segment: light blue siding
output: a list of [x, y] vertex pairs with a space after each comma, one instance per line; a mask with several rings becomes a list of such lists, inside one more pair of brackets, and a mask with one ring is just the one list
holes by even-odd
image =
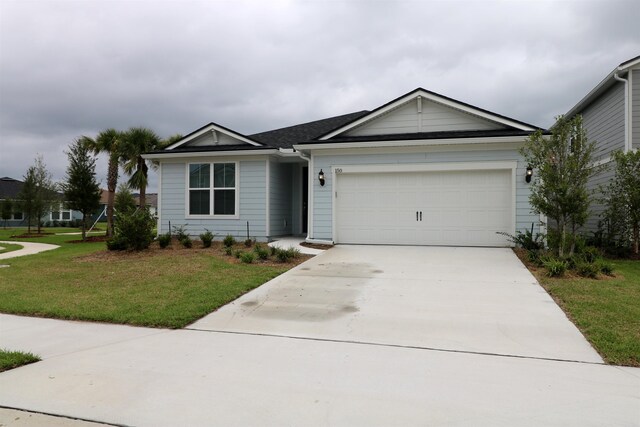
[[585, 224], [580, 231], [588, 236], [590, 235], [598, 229], [598, 222], [602, 219], [601, 215], [604, 210], [604, 207], [598, 199], [603, 195], [600, 191], [600, 187], [606, 188], [613, 178], [615, 174], [614, 168], [615, 162], [609, 162], [600, 173], [594, 176], [588, 183], [587, 187], [592, 197], [592, 201], [590, 207], [590, 212], [589, 217]]
[[270, 236], [282, 236], [292, 234], [292, 213], [291, 209], [292, 205], [292, 164], [271, 162], [269, 170], [270, 172], [270, 189], [269, 193], [270, 201]]
[[579, 113], [583, 115], [583, 125], [589, 140], [597, 142], [597, 148], [594, 156], [596, 160], [608, 157], [612, 151], [624, 149], [625, 128], [624, 127], [624, 110], [625, 104], [624, 87], [624, 83], [617, 83]]
[[292, 167], [291, 214], [291, 228], [293, 234], [298, 235], [302, 233], [302, 170], [303, 164], [293, 164]]
[[633, 70], [632, 73], [632, 121], [631, 125], [632, 131], [632, 147], [635, 149], [640, 149], [640, 70]]
[[327, 173], [334, 166], [373, 164], [412, 164], [454, 162], [473, 162], [511, 160], [517, 160], [516, 181], [516, 229], [521, 231], [532, 228], [530, 224], [534, 223], [534, 233], [539, 229], [540, 216], [532, 211], [528, 200], [531, 186], [525, 182], [526, 164], [516, 150], [488, 150], [486, 151], [446, 152], [433, 152], [394, 154], [329, 155], [314, 155], [314, 170], [311, 176], [316, 177], [321, 169], [325, 170], [326, 182], [324, 187], [319, 186], [318, 179], [314, 179], [313, 202], [314, 217], [313, 222], [313, 238], [323, 240], [332, 240], [332, 221], [333, 185], [331, 173]]
[[[196, 219], [186, 218], [186, 161], [168, 161], [162, 163], [161, 176], [160, 219], [159, 233], [166, 233], [169, 229], [169, 221], [172, 227], [184, 225], [189, 235], [197, 236], [207, 229], [216, 234], [216, 239], [220, 239], [229, 234], [240, 239], [245, 239], [247, 235], [247, 220], [249, 223], [250, 237], [262, 241], [266, 240], [266, 163], [264, 159], [253, 161], [239, 161], [239, 183], [237, 189], [239, 193], [239, 219]], [[226, 159], [214, 159], [198, 160], [204, 162], [217, 161], [226, 162], [230, 160]]]

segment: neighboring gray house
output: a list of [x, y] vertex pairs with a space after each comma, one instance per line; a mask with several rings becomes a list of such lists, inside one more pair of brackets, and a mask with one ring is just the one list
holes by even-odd
[[529, 202], [530, 186], [525, 179], [527, 165], [517, 150], [537, 127], [419, 88], [378, 108], [251, 135], [244, 135], [214, 123], [203, 126], [164, 150], [146, 154], [145, 158], [159, 161], [159, 233], [167, 232], [170, 226], [185, 225], [190, 235], [197, 235], [207, 228], [221, 237], [228, 234], [244, 238], [248, 222], [250, 236], [264, 242], [283, 235], [304, 235], [309, 242], [330, 243], [482, 246], [510, 246], [505, 237], [496, 233], [530, 229], [539, 230], [540, 217], [532, 212]]
[[[593, 178], [589, 184], [590, 190], [597, 190], [598, 186], [607, 184], [612, 178], [614, 173], [611, 155], [614, 151], [620, 151], [627, 152], [633, 149], [640, 149], [640, 55], [622, 63], [611, 71], [607, 76], [565, 115], [569, 118], [578, 114], [583, 115], [583, 125], [589, 140], [597, 141], [597, 148], [595, 156], [595, 165], [607, 165], [604, 171]], [[600, 217], [604, 207], [596, 201], [591, 207], [592, 213], [585, 227], [586, 231], [593, 232], [597, 230]]]
[[[14, 203], [14, 211], [11, 217], [6, 223], [6, 227], [18, 227], [27, 226], [27, 219], [25, 214], [15, 205], [24, 184], [22, 181], [8, 177], [2, 177], [0, 180], [0, 201], [7, 200], [12, 200]], [[42, 222], [51, 222], [55, 221], [59, 223], [67, 223], [73, 220], [83, 218], [80, 212], [71, 210], [64, 207], [63, 203], [61, 202], [59, 206], [46, 214], [41, 219]], [[0, 219], [0, 223], [5, 227], [5, 221]], [[62, 200], [62, 194], [60, 196]]]

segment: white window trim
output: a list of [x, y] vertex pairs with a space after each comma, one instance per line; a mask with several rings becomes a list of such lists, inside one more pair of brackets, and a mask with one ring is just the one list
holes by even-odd
[[11, 217], [9, 220], [16, 221], [21, 221], [25, 220], [26, 216], [24, 212], [20, 212], [20, 214], [23, 216], [20, 218], [15, 218], [16, 212], [12, 212]]
[[[240, 166], [238, 161], [212, 161], [208, 162], [187, 162], [185, 168], [185, 219], [239, 219], [240, 217], [239, 195], [240, 171]], [[214, 215], [214, 164], [227, 164], [232, 162], [235, 166], [235, 215]], [[206, 215], [202, 215], [190, 214], [189, 210], [190, 184], [189, 176], [190, 166], [197, 164], [210, 164], [210, 181], [208, 189], [210, 192], [210, 203], [209, 210], [210, 214]], [[203, 191], [207, 189], [199, 189]]]
[[[64, 205], [60, 204], [58, 209], [52, 209], [49, 215], [49, 220], [51, 221], [68, 222], [73, 220], [72, 211], [72, 209], [64, 209]], [[57, 211], [60, 215], [60, 219], [54, 219], [53, 217], [53, 213]], [[63, 212], [68, 212], [69, 214], [69, 219], [64, 219], [62, 218], [63, 214]]]

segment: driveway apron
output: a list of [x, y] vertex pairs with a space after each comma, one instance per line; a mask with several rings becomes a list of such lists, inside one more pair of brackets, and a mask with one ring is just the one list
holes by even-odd
[[381, 246], [351, 246], [336, 246], [189, 326], [190, 329], [269, 335], [425, 348], [442, 350], [601, 363], [600, 357], [509, 248], [484, 248]]

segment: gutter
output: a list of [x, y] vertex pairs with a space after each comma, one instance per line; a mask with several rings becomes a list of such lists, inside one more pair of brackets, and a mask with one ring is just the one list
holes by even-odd
[[624, 95], [625, 99], [624, 112], [625, 142], [625, 147], [624, 152], [626, 153], [631, 150], [631, 144], [629, 131], [630, 126], [629, 107], [629, 80], [623, 78], [619, 76], [617, 70], [612, 77], [618, 81], [623, 82], [625, 86], [624, 89]]

